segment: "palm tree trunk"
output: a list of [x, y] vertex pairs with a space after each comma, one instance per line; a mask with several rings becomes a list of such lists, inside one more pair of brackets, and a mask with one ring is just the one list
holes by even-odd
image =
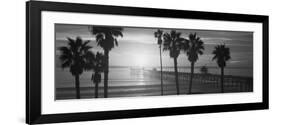
[[104, 98], [107, 98], [108, 96], [108, 80], [109, 66], [109, 51], [107, 50], [104, 51], [105, 55], [105, 64], [104, 79]]
[[98, 83], [95, 83], [95, 98], [98, 98]]
[[174, 63], [175, 67], [174, 65], [175, 74], [176, 86], [177, 93], [179, 96], [179, 88], [178, 75], [177, 62], [177, 58], [174, 58]]
[[224, 67], [221, 67], [221, 92], [224, 93]]
[[75, 82], [76, 94], [76, 98], [79, 99], [80, 99], [80, 86], [79, 79], [79, 75], [75, 75]]
[[190, 78], [189, 91], [190, 95], [192, 92], [192, 83], [194, 71], [194, 62], [191, 62], [191, 71]]
[[161, 47], [161, 43], [159, 47], [160, 53], [160, 62], [161, 72], [160, 70], [161, 74], [161, 95], [163, 95], [163, 77], [162, 64], [162, 56]]

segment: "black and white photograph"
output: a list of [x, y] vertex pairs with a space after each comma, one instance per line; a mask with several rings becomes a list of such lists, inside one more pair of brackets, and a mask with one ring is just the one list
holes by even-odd
[[137, 27], [84, 24], [58, 24], [54, 24], [55, 30], [55, 74], [55, 100], [80, 99], [88, 99], [132, 97], [181, 95], [208, 94], [238, 93], [253, 92], [253, 32], [219, 30], [175, 28], [153, 27]]
[[[26, 124], [37, 124], [71, 122], [150, 117], [211, 113], [258, 110], [264, 110], [269, 109], [269, 53], [269, 16], [265, 14], [242, 13], [222, 11], [214, 11], [201, 9], [193, 10], [189, 6], [182, 9], [141, 6], [117, 5], [90, 3], [77, 3], [38, 1], [27, 1], [26, 6], [26, 86], [26, 95], [25, 99], [26, 119]], [[249, 115], [255, 119], [263, 119], [264, 116], [257, 117], [250, 112], [246, 115], [238, 114], [237, 121], [245, 120], [252, 122], [247, 115]], [[188, 118], [186, 122], [192, 124], [199, 124], [203, 121], [208, 124], [212, 122], [203, 120], [210, 115], [196, 115], [200, 120], [192, 123]], [[214, 122], [220, 121], [224, 124], [234, 117], [226, 117], [217, 117]], [[167, 118], [160, 117], [159, 121], [153, 123], [160, 124]], [[153, 124], [149, 120], [147, 123], [135, 122], [142, 124]], [[12, 55], [7, 50], [4, 55]], [[177, 117], [181, 120], [187, 118]], [[192, 115], [189, 119], [195, 119]]]

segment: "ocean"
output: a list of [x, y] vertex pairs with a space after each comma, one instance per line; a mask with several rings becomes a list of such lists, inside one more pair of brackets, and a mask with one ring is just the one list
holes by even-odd
[[[152, 96], [161, 95], [161, 87], [160, 72], [154, 69], [136, 68], [123, 67], [121, 68], [110, 68], [109, 70], [108, 89], [109, 97], [148, 96]], [[56, 99], [75, 99], [75, 79], [67, 69], [62, 70], [61, 68], [57, 68], [56, 71], [55, 81], [56, 93]], [[241, 92], [245, 91], [247, 92], [252, 91], [253, 83], [246, 80], [243, 78], [251, 78], [251, 74], [242, 71], [247, 69], [240, 68], [242, 69], [226, 69], [226, 76], [233, 75], [235, 74], [228, 74], [228, 72], [234, 73], [240, 73], [235, 76], [237, 78], [230, 80], [226, 79], [224, 85], [227, 92]], [[221, 89], [219, 82], [219, 75], [210, 75], [215, 77], [206, 78], [199, 74], [199, 69], [196, 68], [195, 73], [196, 74], [193, 79], [192, 93], [219, 93]], [[80, 77], [80, 82], [81, 98], [94, 98], [94, 84], [91, 80], [91, 76], [93, 72], [89, 71], [85, 71]], [[171, 68], [163, 68], [163, 89], [165, 95], [174, 95], [177, 93], [176, 88], [174, 73], [170, 72]], [[188, 76], [184, 74], [184, 70], [179, 69], [179, 82], [180, 94], [185, 94], [188, 92], [189, 80], [185, 79]], [[99, 98], [103, 96], [103, 86], [104, 81], [102, 80], [99, 84], [98, 92]], [[242, 76], [244, 72], [244, 77], [238, 77], [238, 75]], [[216, 69], [218, 74], [220, 69]], [[102, 78], [103, 80], [103, 73]]]
[[[151, 70], [151, 68], [135, 70], [133, 70], [129, 67], [125, 68], [123, 67], [121, 68], [110, 68], [109, 71], [109, 86], [123, 86], [142, 85], [146, 85], [149, 81], [149, 85], [152, 85], [159, 84], [160, 80], [160, 79], [157, 78], [145, 77], [143, 73], [140, 72], [147, 70]], [[56, 68], [55, 72], [55, 76], [56, 88], [74, 87], [74, 78], [69, 71], [69, 69], [66, 69]], [[251, 69], [247, 68], [225, 68], [225, 75], [241, 76], [252, 77], [253, 73]], [[92, 71], [84, 71], [82, 75], [80, 77], [80, 86], [83, 87], [90, 87], [94, 85], [91, 81]], [[220, 69], [218, 68], [209, 68], [209, 73], [216, 74], [220, 75]], [[179, 68], [178, 71], [181, 72], [190, 72], [190, 68]], [[172, 71], [175, 69], [171, 68], [163, 68], [163, 71]], [[200, 68], [195, 68], [194, 72], [196, 73], [200, 73]], [[134, 81], [134, 84], [130, 83]], [[104, 84], [100, 84], [101, 87]], [[102, 75], [102, 80], [103, 78], [103, 73]]]

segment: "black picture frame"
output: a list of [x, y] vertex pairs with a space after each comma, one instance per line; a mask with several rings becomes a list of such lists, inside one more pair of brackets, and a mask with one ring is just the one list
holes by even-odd
[[[268, 16], [260, 15], [233, 14], [225, 13], [190, 11], [146, 8], [127, 7], [96, 5], [71, 3], [53, 2], [29, 1], [26, 4], [26, 123], [29, 124], [52, 123], [82, 121], [111, 119], [130, 118], [175, 115], [192, 114], [203, 113], [224, 112], [249, 110], [268, 109], [269, 107], [269, 90], [268, 85], [269, 81], [268, 79], [269, 73], [268, 74], [269, 63], [268, 55], [269, 37], [269, 20]], [[263, 48], [262, 53], [263, 66], [262, 97], [262, 102], [258, 103], [224, 104], [226, 105], [212, 105], [184, 107], [155, 108], [151, 109], [126, 110], [78, 113], [58, 114], [51, 114], [45, 115], [41, 113], [41, 11], [77, 12], [82, 13], [94, 13], [105, 14], [126, 15], [160, 17], [178, 18], [187, 19], [201, 19], [225, 21], [238, 21], [245, 22], [262, 23], [262, 44]]]

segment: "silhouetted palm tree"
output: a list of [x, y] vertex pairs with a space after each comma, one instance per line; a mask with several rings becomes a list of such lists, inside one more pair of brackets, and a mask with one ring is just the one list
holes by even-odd
[[93, 70], [94, 74], [93, 72], [92, 77], [91, 79], [95, 85], [95, 98], [98, 98], [98, 85], [101, 81], [101, 72], [105, 71], [104, 70], [104, 56], [101, 52], [100, 54], [98, 51], [96, 55], [92, 55], [91, 58], [92, 59], [88, 61], [91, 61], [87, 64], [89, 64], [88, 69]]
[[164, 42], [164, 46], [163, 50], [165, 51], [169, 51], [169, 54], [172, 59], [173, 57], [174, 63], [175, 76], [176, 84], [177, 94], [179, 94], [179, 87], [178, 74], [177, 63], [177, 59], [180, 53], [182, 43], [185, 39], [181, 37], [181, 33], [179, 32], [175, 32], [177, 31], [173, 30], [169, 33], [165, 33], [163, 36]]
[[215, 50], [213, 52], [214, 55], [213, 60], [217, 60], [216, 61], [218, 65], [221, 69], [221, 92], [224, 92], [224, 68], [226, 65], [226, 61], [227, 61], [231, 58], [230, 53], [230, 52], [229, 48], [225, 47], [225, 45], [217, 45], [215, 48]]
[[89, 51], [92, 47], [87, 44], [91, 41], [82, 42], [84, 41], [79, 37], [77, 37], [75, 41], [75, 39], [67, 38], [68, 40], [69, 41], [67, 46], [59, 47], [58, 49], [60, 50], [61, 54], [59, 57], [59, 58], [62, 62], [62, 63], [61, 67], [64, 68], [69, 67], [70, 69], [71, 74], [75, 77], [76, 98], [79, 99], [80, 99], [80, 88], [79, 77], [87, 67], [87, 61], [92, 54], [92, 53], [93, 52]]
[[188, 59], [191, 63], [191, 71], [189, 87], [189, 93], [191, 93], [192, 89], [192, 82], [194, 71], [194, 65], [197, 60], [198, 60], [200, 54], [201, 56], [203, 53], [204, 48], [204, 44], [202, 40], [195, 34], [197, 33], [191, 34], [193, 33], [189, 34], [189, 40], [185, 40], [183, 47], [184, 51], [185, 51], [187, 56], [188, 56]]
[[161, 95], [163, 95], [163, 80], [162, 65], [162, 41], [163, 31], [159, 29], [155, 32], [154, 33], [155, 39], [156, 37], [158, 42], [156, 43], [159, 45], [160, 57], [160, 66], [161, 72], [160, 70], [161, 76]]
[[104, 76], [104, 97], [107, 98], [108, 94], [108, 81], [109, 63], [109, 51], [116, 46], [118, 46], [117, 36], [118, 38], [119, 36], [123, 37], [122, 30], [123, 32], [123, 28], [119, 27], [114, 27], [96, 26], [91, 26], [89, 29], [91, 33], [91, 34], [95, 35], [97, 44], [99, 46], [104, 50], [105, 65]]

